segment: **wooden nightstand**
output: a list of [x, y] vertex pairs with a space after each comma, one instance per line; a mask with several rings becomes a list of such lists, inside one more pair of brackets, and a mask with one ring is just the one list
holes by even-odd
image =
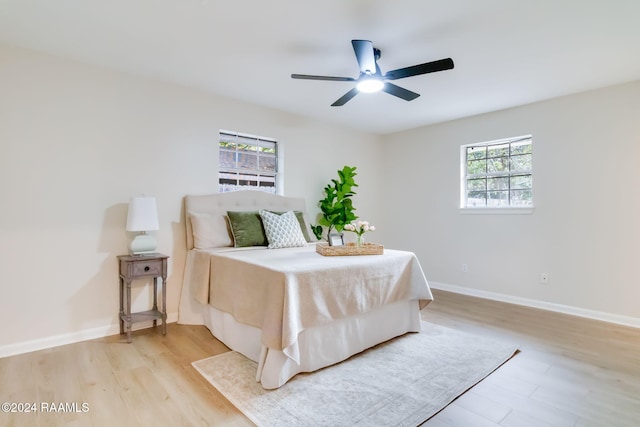
[[[153, 320], [153, 326], [157, 326], [157, 320], [161, 318], [162, 324], [162, 333], [166, 336], [166, 284], [168, 256], [158, 253], [144, 255], [124, 255], [118, 256], [120, 284], [119, 288], [120, 300], [120, 311], [119, 315], [120, 323], [120, 334], [127, 333], [127, 342], [131, 343], [131, 328], [133, 323], [148, 320]], [[153, 306], [151, 310], [135, 313], [131, 313], [131, 284], [134, 279], [153, 278]], [[158, 307], [157, 300], [157, 280], [159, 276], [162, 280], [162, 300], [161, 311]], [[124, 303], [125, 293], [125, 283], [126, 285], [126, 307]]]

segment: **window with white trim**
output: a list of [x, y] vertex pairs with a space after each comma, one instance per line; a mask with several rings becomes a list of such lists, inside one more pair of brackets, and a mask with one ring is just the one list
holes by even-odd
[[532, 149], [532, 135], [518, 137], [461, 146], [461, 208], [533, 208]]
[[277, 175], [278, 171], [277, 150], [277, 143], [274, 139], [221, 130], [219, 134], [219, 192], [227, 192], [241, 190], [258, 190], [277, 194]]

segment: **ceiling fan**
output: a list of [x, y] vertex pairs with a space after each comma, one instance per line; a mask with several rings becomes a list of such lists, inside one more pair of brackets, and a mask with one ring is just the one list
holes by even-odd
[[389, 82], [390, 81], [423, 74], [453, 69], [454, 65], [453, 59], [449, 58], [397, 69], [382, 74], [377, 62], [381, 55], [381, 51], [373, 46], [372, 42], [367, 40], [352, 40], [352, 44], [360, 70], [359, 78], [294, 74], [290, 75], [294, 79], [323, 80], [334, 81], [350, 81], [357, 82], [356, 86], [334, 102], [331, 106], [342, 106], [360, 92], [373, 93], [381, 90], [387, 93], [410, 102], [421, 95]]

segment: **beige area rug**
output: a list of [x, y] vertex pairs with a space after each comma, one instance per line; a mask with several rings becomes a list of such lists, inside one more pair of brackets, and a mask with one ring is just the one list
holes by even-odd
[[234, 351], [194, 362], [193, 366], [233, 404], [258, 426], [392, 426], [417, 426], [437, 413], [512, 357], [518, 351], [516, 346], [471, 335], [440, 326], [423, 322], [421, 333], [410, 333], [379, 345], [338, 364], [310, 374], [299, 374], [278, 390], [265, 390], [255, 381], [256, 363]]

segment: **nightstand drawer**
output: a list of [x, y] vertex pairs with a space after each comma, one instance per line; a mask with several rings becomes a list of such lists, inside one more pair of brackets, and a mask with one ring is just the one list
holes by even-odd
[[159, 260], [139, 261], [131, 264], [131, 278], [141, 277], [148, 276], [161, 276], [163, 272], [163, 260]]

